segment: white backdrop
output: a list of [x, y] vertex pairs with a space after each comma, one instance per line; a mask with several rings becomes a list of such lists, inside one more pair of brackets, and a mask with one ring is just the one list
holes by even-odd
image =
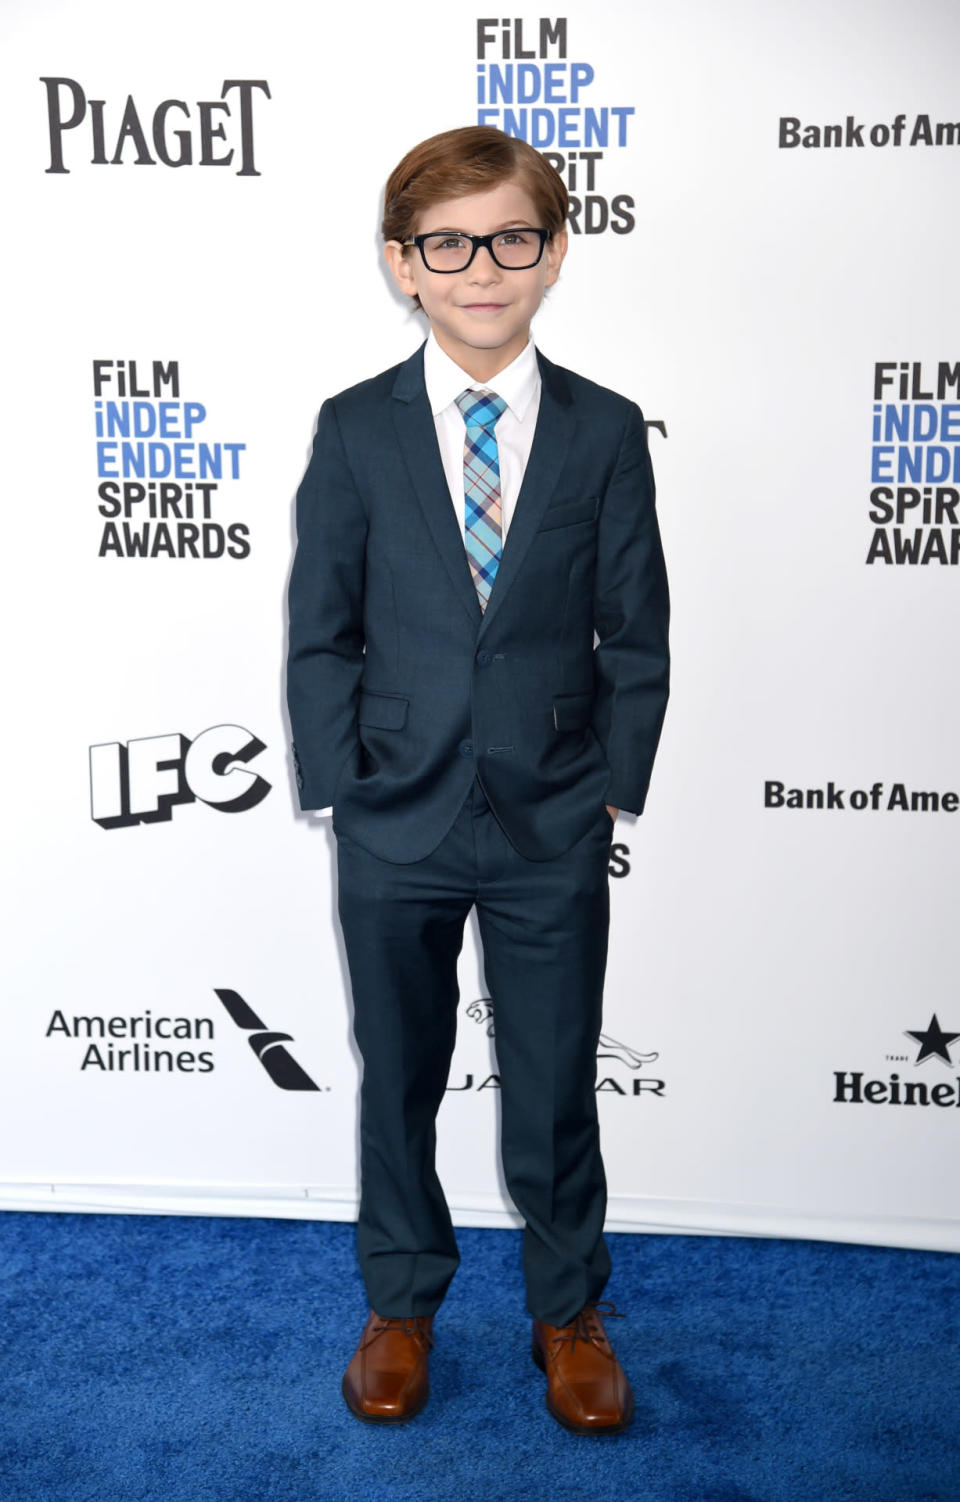
[[[954, 288], [960, 146], [953, 65], [960, 24], [953, 0], [815, 0], [802, 8], [759, 0], [569, 0], [542, 45], [536, 14], [480, 28], [476, 7], [423, 0], [416, 8], [170, 0], [131, 9], [115, 0], [7, 2], [1, 14], [8, 224], [3, 412], [7, 423], [3, 605], [7, 648], [5, 1042], [0, 1058], [0, 1206], [153, 1209], [352, 1218], [356, 1207], [356, 1065], [335, 915], [334, 856], [328, 825], [296, 813], [282, 698], [283, 598], [292, 545], [292, 502], [322, 398], [408, 355], [424, 328], [390, 290], [377, 256], [378, 193], [394, 161], [420, 137], [477, 119], [479, 86], [522, 88], [538, 145], [564, 138], [564, 171], [576, 170], [580, 229], [535, 333], [548, 356], [641, 401], [649, 421], [675, 615], [675, 687], [646, 815], [618, 826], [612, 869], [613, 930], [599, 1085], [612, 1227], [796, 1234], [960, 1250], [960, 1197], [951, 1151], [960, 1122], [960, 1014], [953, 949], [960, 791], [956, 673], [960, 320]], [[507, 1223], [495, 1147], [498, 1088], [475, 944], [464, 953], [459, 1038], [441, 1123], [440, 1169], [458, 1223]], [[121, 374], [153, 451], [158, 486], [175, 442], [208, 443], [208, 531], [159, 533], [148, 500], [131, 501], [131, 542], [110, 510], [120, 448], [97, 455], [97, 404], [124, 400]], [[915, 420], [928, 438], [874, 455], [873, 425]], [[183, 507], [194, 447], [155, 498]], [[884, 523], [885, 480], [901, 463], [903, 518]], [[200, 403], [191, 439], [175, 436], [184, 412], [159, 402]], [[151, 821], [158, 793], [180, 797]]]

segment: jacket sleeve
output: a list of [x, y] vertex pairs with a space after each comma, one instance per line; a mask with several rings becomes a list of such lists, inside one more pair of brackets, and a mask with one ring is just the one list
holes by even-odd
[[297, 544], [289, 585], [289, 637], [287, 667], [287, 699], [293, 735], [293, 750], [301, 808], [306, 810], [331, 806], [339, 774], [357, 743], [356, 710], [363, 659], [363, 597], [367, 520], [347, 459], [333, 400], [320, 410], [311, 460], [296, 496]]
[[598, 527], [598, 548], [594, 609], [596, 634], [594, 728], [612, 772], [605, 799], [610, 805], [636, 813], [642, 813], [669, 693], [668, 587], [655, 506], [655, 491], [642, 412], [632, 403], [615, 467], [602, 502]]

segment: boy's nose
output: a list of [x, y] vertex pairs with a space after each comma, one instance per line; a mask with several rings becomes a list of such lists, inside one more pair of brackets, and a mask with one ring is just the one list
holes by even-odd
[[488, 247], [479, 248], [468, 270], [471, 280], [479, 281], [484, 283], [494, 280], [498, 280], [501, 274], [501, 269], [497, 265]]

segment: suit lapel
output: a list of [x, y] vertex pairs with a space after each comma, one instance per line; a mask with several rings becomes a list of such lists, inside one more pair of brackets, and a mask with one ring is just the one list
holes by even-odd
[[[563, 472], [575, 425], [575, 411], [567, 383], [561, 370], [538, 353], [542, 384], [540, 403], [532, 448], [503, 548], [502, 558], [483, 617], [481, 635], [495, 615], [503, 598], [514, 582]], [[460, 538], [461, 553], [466, 553]]]
[[396, 432], [410, 479], [433, 539], [456, 592], [475, 627], [479, 625], [482, 615], [463, 542], [442, 465], [434, 420], [427, 398], [423, 375], [423, 346], [399, 368], [392, 394], [392, 413]]

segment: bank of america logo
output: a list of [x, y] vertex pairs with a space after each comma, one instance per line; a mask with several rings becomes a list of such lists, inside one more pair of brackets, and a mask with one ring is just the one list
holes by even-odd
[[233, 1021], [238, 1027], [249, 1034], [247, 1042], [275, 1085], [284, 1090], [316, 1091], [320, 1088], [302, 1068], [284, 1045], [293, 1041], [292, 1035], [267, 1029], [266, 1025], [239, 993], [233, 990], [215, 988], [215, 992]]

